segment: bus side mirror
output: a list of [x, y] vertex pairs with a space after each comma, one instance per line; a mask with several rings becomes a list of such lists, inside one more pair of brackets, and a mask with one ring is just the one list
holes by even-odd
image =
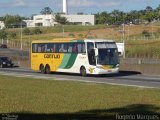
[[95, 48], [95, 55], [97, 58], [98, 54], [98, 50], [99, 49]]

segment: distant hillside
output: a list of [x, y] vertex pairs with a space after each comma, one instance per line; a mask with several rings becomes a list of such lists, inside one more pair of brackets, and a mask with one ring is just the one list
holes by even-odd
[[[86, 38], [103, 38], [108, 39], [121, 40], [122, 38], [122, 25], [120, 26], [113, 26], [101, 25], [98, 25], [94, 26], [64, 26], [64, 28], [60, 27], [62, 26], [52, 27], [45, 27], [39, 28], [41, 32], [40, 34], [35, 34], [32, 32], [35, 28], [26, 28], [28, 29], [29, 29], [30, 33], [29, 35], [24, 35], [24, 29], [27, 29], [25, 28], [23, 28], [22, 32], [22, 36], [24, 40], [28, 40], [45, 39], [50, 39], [62, 37], [67, 37]], [[160, 35], [160, 26], [156, 24], [159, 24], [160, 23], [156, 22], [158, 23], [150, 24], [146, 24], [148, 25], [143, 24], [139, 25], [125, 25], [124, 29], [125, 31], [125, 39], [145, 39], [143, 38], [150, 39], [154, 34], [154, 37], [159, 37]], [[8, 29], [7, 31], [9, 34], [14, 33], [16, 34], [16, 37], [12, 38], [11, 37], [8, 39], [15, 40], [19, 40], [21, 37], [21, 29], [19, 28], [14, 29], [12, 28], [13, 29]], [[63, 33], [63, 28], [64, 30], [64, 36]], [[146, 38], [146, 34], [148, 35]]]

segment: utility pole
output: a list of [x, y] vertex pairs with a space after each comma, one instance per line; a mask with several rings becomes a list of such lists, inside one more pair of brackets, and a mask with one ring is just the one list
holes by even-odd
[[124, 48], [124, 52], [123, 57], [125, 60], [126, 55], [125, 57], [125, 26], [123, 22], [122, 29], [123, 40]]
[[22, 50], [23, 49], [22, 38], [22, 20], [21, 23], [21, 45], [20, 49]]
[[154, 38], [153, 29], [153, 25], [154, 21], [153, 20], [151, 24], [152, 36], [152, 40]]
[[62, 29], [63, 39], [64, 37], [64, 25], [62, 25]]

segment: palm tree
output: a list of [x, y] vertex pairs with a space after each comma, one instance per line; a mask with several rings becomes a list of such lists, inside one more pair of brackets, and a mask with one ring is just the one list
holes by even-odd
[[52, 14], [52, 12], [53, 12], [51, 8], [47, 7], [46, 7], [42, 9], [40, 13], [44, 15], [48, 14]]

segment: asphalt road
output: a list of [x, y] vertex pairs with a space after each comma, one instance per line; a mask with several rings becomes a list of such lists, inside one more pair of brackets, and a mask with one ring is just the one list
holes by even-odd
[[133, 87], [148, 88], [160, 88], [160, 76], [150, 76], [144, 75], [134, 72], [121, 71], [120, 73], [112, 75], [108, 75], [103, 77], [95, 76], [81, 77], [80, 75], [76, 74], [65, 74], [59, 73], [45, 74], [45, 75], [40, 73], [40, 72], [29, 70], [31, 69], [23, 68], [0, 68], [0, 74], [3, 75], [15, 76], [20, 77], [37, 78], [51, 80], [69, 81], [77, 81], [86, 82], [99, 83], [115, 85], [120, 85]]

